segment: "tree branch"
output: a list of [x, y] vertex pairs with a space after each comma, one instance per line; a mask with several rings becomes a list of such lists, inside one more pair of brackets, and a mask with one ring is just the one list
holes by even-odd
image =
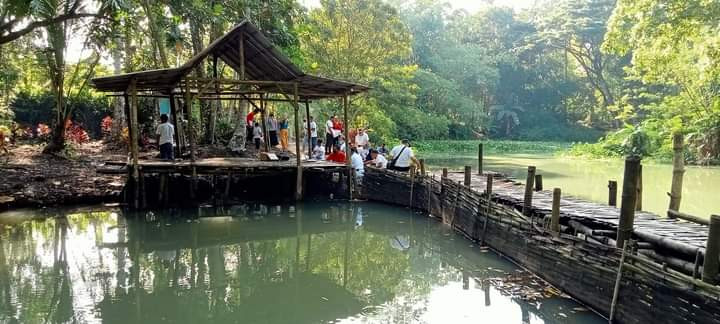
[[63, 14], [50, 19], [38, 21], [34, 21], [24, 28], [13, 32], [10, 32], [1, 36], [0, 37], [0, 45], [13, 41], [31, 32], [37, 28], [44, 27], [52, 25], [56, 23], [63, 22], [68, 20], [89, 17], [100, 17], [100, 15], [96, 13], [66, 13], [68, 14]]

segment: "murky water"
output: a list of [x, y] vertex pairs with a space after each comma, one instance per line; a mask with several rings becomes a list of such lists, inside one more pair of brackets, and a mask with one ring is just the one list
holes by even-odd
[[[537, 173], [543, 175], [544, 189], [561, 188], [564, 195], [571, 195], [607, 204], [608, 200], [608, 180], [618, 181], [618, 206], [620, 202], [624, 164], [622, 159], [610, 160], [590, 160], [566, 158], [545, 154], [505, 154], [484, 156], [485, 169], [506, 173], [524, 183], [527, 173], [527, 166], [532, 165], [537, 166]], [[708, 167], [686, 166], [680, 211], [702, 217], [709, 218], [711, 214], [720, 214], [720, 167]], [[670, 200], [667, 194], [670, 190], [672, 175], [672, 165], [652, 163], [646, 161], [643, 165], [643, 209], [661, 215], [665, 215]], [[465, 165], [471, 165], [474, 170], [477, 166], [477, 155], [469, 154], [430, 153], [424, 155], [429, 165], [436, 168], [445, 167], [460, 169]]]
[[301, 206], [238, 206], [222, 209], [201, 208], [140, 215], [124, 215], [119, 211], [100, 207], [77, 210], [26, 210], [0, 214], [0, 322], [9, 323], [435, 323], [602, 323], [601, 318], [565, 297], [557, 296], [532, 300], [534, 296], [551, 292], [550, 288], [527, 289], [537, 279], [518, 281], [521, 273], [510, 263], [491, 252], [484, 252], [436, 221], [411, 213], [405, 209], [370, 203], [308, 203]]

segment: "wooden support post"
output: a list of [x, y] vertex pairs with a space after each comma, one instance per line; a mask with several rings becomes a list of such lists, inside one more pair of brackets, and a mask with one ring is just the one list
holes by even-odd
[[187, 131], [190, 149], [190, 153], [191, 161], [195, 161], [196, 157], [196, 128], [194, 124], [194, 120], [192, 112], [192, 97], [190, 91], [190, 82], [187, 80], [185, 80], [185, 87], [184, 100], [185, 112], [187, 115], [188, 127]]
[[295, 115], [295, 124], [294, 128], [295, 132], [296, 156], [296, 164], [297, 168], [296, 173], [297, 174], [296, 181], [295, 200], [302, 200], [303, 194], [303, 182], [302, 153], [300, 147], [301, 142], [300, 133], [299, 106], [299, 95], [298, 84], [294, 82], [293, 87], [293, 103]]
[[228, 171], [227, 175], [224, 192], [224, 198], [225, 202], [227, 202], [229, 198], [230, 192], [231, 183], [232, 179], [232, 173]]
[[422, 177], [425, 177], [426, 173], [425, 164], [425, 160], [423, 159], [419, 159], [420, 165], [420, 173]]
[[351, 200], [353, 199], [352, 194], [352, 177], [350, 155], [349, 127], [350, 125], [348, 114], [349, 103], [347, 94], [343, 96], [344, 132], [344, 136], [347, 144], [345, 145], [346, 155], [346, 162], [348, 178], [348, 191], [349, 199]]
[[193, 200], [194, 200], [196, 196], [195, 195], [197, 183], [197, 171], [195, 166], [193, 164], [192, 169], [191, 179], [190, 192], [190, 199]]
[[487, 207], [485, 213], [484, 221], [483, 226], [480, 242], [481, 242], [481, 246], [485, 246], [485, 238], [489, 217], [492, 211], [492, 200], [493, 178], [495, 177], [490, 172], [487, 176], [485, 193], [487, 201]]
[[139, 170], [139, 166], [138, 137], [139, 139], [138, 130], [138, 118], [136, 81], [134, 78], [130, 83], [128, 91], [130, 94], [129, 106], [130, 118], [129, 124], [130, 136], [130, 150], [132, 166], [132, 177], [134, 181], [134, 188], [135, 194], [134, 205], [135, 209], [140, 207], [139, 196], [140, 185]]
[[308, 147], [308, 158], [311, 158], [313, 149], [312, 145], [311, 136], [311, 130], [310, 113], [309, 102], [306, 98], [305, 104], [306, 120], [306, 124], [307, 130], [306, 132], [307, 136], [306, 136]]
[[561, 189], [559, 188], [554, 188], [553, 192], [552, 207], [551, 216], [550, 229], [553, 233], [555, 235], [559, 234], [560, 230], [560, 226], [559, 222], [560, 212], [559, 214], [560, 209]]
[[442, 178], [447, 178], [448, 176], [448, 169], [446, 168], [442, 168]]
[[639, 164], [638, 169], [637, 182], [637, 186], [636, 188], [637, 192], [637, 196], [635, 210], [637, 211], [641, 211], [642, 209], [643, 184], [642, 169], [642, 164]]
[[536, 168], [535, 166], [528, 166], [528, 168], [525, 186], [524, 200], [522, 214], [528, 216], [531, 214], [532, 200], [534, 183]]
[[139, 173], [141, 196], [141, 208], [143, 209], [147, 208], [147, 202], [146, 183], [144, 174], [141, 170]]
[[158, 197], [157, 204], [158, 206], [162, 206], [165, 200], [165, 182], [167, 175], [166, 173], [160, 173], [159, 176], [159, 184]]
[[611, 180], [609, 180], [608, 185], [609, 194], [608, 201], [609, 206], [617, 206], [617, 181]]
[[[269, 131], [267, 117], [267, 105], [263, 94], [260, 94], [261, 119], [263, 133], [264, 145], [264, 152], [270, 152], [270, 144]], [[298, 117], [297, 106], [295, 106], [295, 120], [296, 126], [298, 123], [297, 119]], [[296, 147], [296, 154], [300, 148]], [[296, 129], [297, 131], [297, 126]]]
[[702, 280], [707, 283], [713, 284], [717, 284], [717, 278], [720, 265], [720, 215], [711, 215], [709, 232], [707, 239], [702, 275]]
[[465, 166], [464, 171], [464, 185], [466, 186], [470, 186], [471, 184], [471, 166]]
[[614, 316], [619, 293], [620, 286], [622, 275], [623, 266], [625, 261], [625, 257], [628, 249], [624, 246], [622, 248], [622, 252], [618, 267], [618, 271], [616, 277], [613, 293], [613, 297], [611, 301], [611, 307], [610, 312], [608, 317], [609, 323], [613, 323]]
[[673, 134], [673, 169], [671, 189], [670, 193], [668, 193], [670, 200], [668, 209], [672, 210], [679, 211], [680, 207], [682, 192], [683, 178], [685, 170], [684, 167], [683, 142], [683, 135], [679, 133]]
[[240, 66], [240, 72], [239, 70], [241, 80], [245, 80], [245, 53], [244, 46], [245, 34], [244, 32], [240, 34], [239, 45]]
[[181, 127], [179, 122], [178, 124], [178, 112], [174, 94], [172, 94], [172, 90], [169, 90], [170, 94], [169, 98], [170, 108], [171, 115], [174, 127], [175, 145], [175, 158], [179, 158], [182, 154], [180, 142], [180, 129]]
[[482, 175], [483, 173], [483, 143], [479, 143], [478, 146], [478, 175]]
[[535, 177], [535, 184], [534, 182], [535, 187], [535, 191], [541, 191], [543, 190], [543, 186], [542, 175], [540, 174], [536, 174]]
[[636, 156], [631, 156], [626, 158], [625, 162], [620, 215], [616, 245], [619, 248], [623, 248], [625, 241], [631, 238], [633, 231], [635, 210], [637, 194], [638, 175], [640, 163], [640, 158]]

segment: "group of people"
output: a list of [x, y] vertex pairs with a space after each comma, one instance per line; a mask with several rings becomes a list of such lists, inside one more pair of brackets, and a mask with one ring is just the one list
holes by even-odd
[[[289, 122], [287, 117], [282, 117], [279, 121], [272, 112], [268, 116], [267, 124], [268, 138], [271, 146], [275, 147], [279, 144], [284, 152], [288, 150], [289, 136]], [[262, 111], [256, 108], [247, 114], [246, 121], [247, 139], [252, 140], [255, 146], [256, 150], [259, 150], [264, 140], [265, 136], [263, 129], [259, 122], [255, 121], [256, 115]]]

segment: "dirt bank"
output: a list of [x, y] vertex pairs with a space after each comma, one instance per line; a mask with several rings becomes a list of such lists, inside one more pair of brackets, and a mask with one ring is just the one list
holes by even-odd
[[110, 159], [123, 159], [123, 154], [119, 152], [105, 151], [102, 143], [98, 141], [73, 146], [68, 157], [59, 157], [41, 154], [42, 145], [32, 144], [22, 144], [11, 148], [10, 154], [0, 156], [0, 210], [4, 210], [22, 207], [35, 207], [82, 203], [114, 202], [118, 200], [125, 181], [124, 176], [96, 174], [95, 169], [102, 161]]

